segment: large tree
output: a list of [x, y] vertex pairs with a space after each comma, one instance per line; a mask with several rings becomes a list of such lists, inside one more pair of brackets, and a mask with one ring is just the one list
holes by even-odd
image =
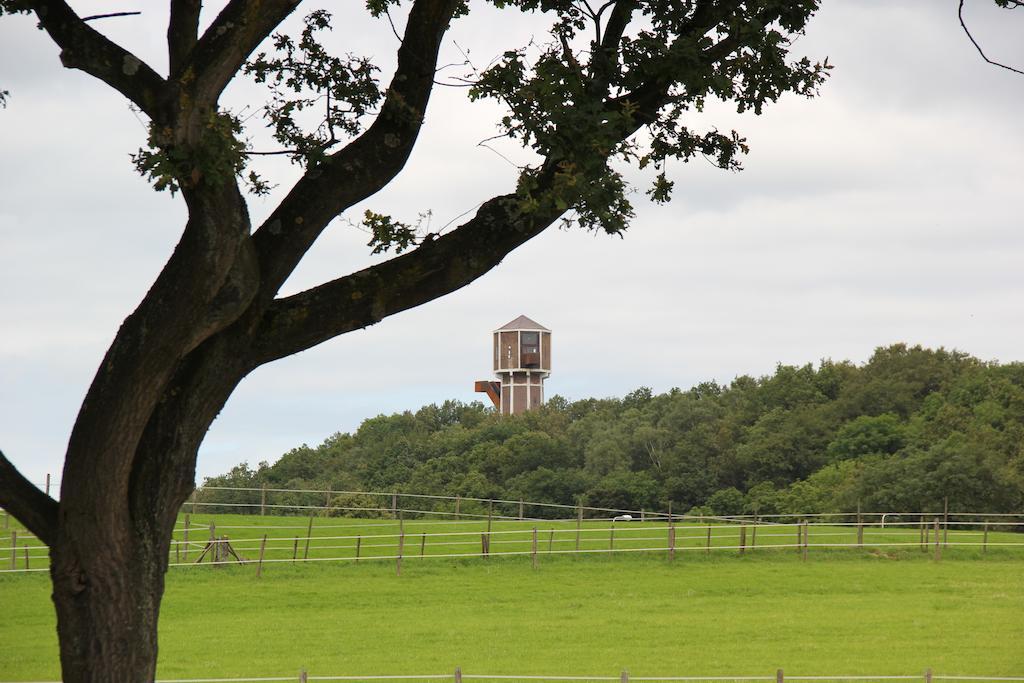
[[[149, 119], [149, 137], [134, 163], [156, 188], [179, 192], [189, 212], [179, 242], [143, 301], [124, 321], [88, 389], [67, 446], [59, 503], [40, 492], [0, 454], [0, 503], [49, 546], [63, 676], [66, 681], [140, 681], [154, 678], [157, 652], [157, 621], [175, 516], [193, 489], [197, 451], [212, 421], [243, 377], [260, 366], [454, 291], [486, 273], [511, 251], [561, 219], [614, 234], [625, 229], [632, 214], [621, 170], [631, 163], [657, 171], [649, 193], [655, 201], [667, 201], [673, 183], [661, 171], [666, 160], [706, 156], [724, 168], [735, 168], [747, 145], [737, 133], [695, 129], [705, 100], [718, 98], [755, 113], [787, 91], [811, 95], [829, 66], [788, 55], [792, 37], [802, 32], [818, 0], [491, 0], [498, 7], [535, 13], [549, 37], [526, 48], [511, 46], [489, 68], [469, 76], [469, 97], [497, 99], [506, 109], [500, 133], [534, 151], [538, 162], [520, 169], [517, 186], [481, 202], [473, 217], [439, 237], [379, 214], [365, 215], [375, 252], [394, 250], [395, 257], [287, 297], [277, 292], [330, 222], [392, 181], [403, 170], [420, 132], [437, 73], [438, 53], [449, 27], [469, 9], [461, 0], [367, 0], [367, 12], [406, 14], [395, 69], [387, 86], [379, 85], [375, 65], [360, 57], [332, 55], [317, 38], [331, 21], [323, 10], [307, 13], [293, 35], [275, 33], [301, 0], [231, 0], [208, 22], [200, 0], [169, 0], [166, 75], [98, 31], [104, 17], [80, 17], [64, 0], [0, 0], [0, 13], [31, 12], [60, 50], [60, 63], [103, 81]], [[281, 151], [303, 165], [304, 173], [260, 226], [250, 225], [245, 193], [266, 191], [266, 182], [251, 172], [243, 122], [219, 103], [227, 85], [244, 74], [270, 88], [264, 112]]]

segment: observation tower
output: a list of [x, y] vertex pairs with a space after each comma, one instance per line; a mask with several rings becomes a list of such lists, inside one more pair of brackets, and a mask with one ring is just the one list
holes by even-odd
[[544, 398], [544, 380], [550, 375], [551, 359], [551, 331], [525, 316], [520, 316], [493, 332], [493, 369], [499, 381], [476, 381], [475, 391], [486, 393], [502, 415], [518, 414], [542, 405]]

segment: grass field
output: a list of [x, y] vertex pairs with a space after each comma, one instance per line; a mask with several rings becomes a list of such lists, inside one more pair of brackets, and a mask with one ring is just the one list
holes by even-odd
[[[907, 547], [876, 550], [811, 548], [807, 562], [796, 549], [749, 553], [682, 551], [670, 562], [665, 552], [545, 556], [546, 539], [539, 533], [540, 563], [534, 571], [530, 556], [405, 561], [399, 578], [393, 561], [291, 563], [294, 540], [274, 551], [290, 561], [266, 565], [259, 580], [252, 565], [172, 569], [161, 619], [160, 678], [294, 675], [301, 667], [318, 674], [445, 674], [460, 665], [467, 673], [613, 675], [626, 668], [634, 675], [769, 675], [781, 667], [789, 674], [917, 674], [929, 667], [944, 674], [1024, 675], [1024, 558], [1020, 548], [946, 548], [940, 563], [918, 550], [916, 529]], [[0, 574], [0, 680], [56, 680], [59, 670], [47, 574]], [[249, 543], [267, 533], [304, 537], [309, 522], [300, 518], [216, 517], [217, 527], [250, 557]], [[417, 556], [421, 547], [415, 535], [453, 527], [406, 522], [405, 552]], [[315, 519], [314, 535], [343, 536], [330, 525], [384, 522]], [[341, 538], [311, 544], [310, 556], [340, 552]], [[597, 531], [581, 544], [608, 547], [608, 532]], [[637, 524], [629, 534], [652, 538], [663, 533]], [[386, 535], [386, 527], [359, 527], [361, 536]], [[494, 523], [494, 543], [516, 524]], [[616, 528], [615, 543], [652, 543], [634, 539]], [[679, 539], [692, 536], [694, 548], [707, 537], [679, 529]], [[479, 552], [479, 526], [465, 529]], [[845, 541], [856, 531], [837, 527]], [[758, 545], [773, 538], [760, 529]], [[389, 538], [379, 552], [393, 553]]]

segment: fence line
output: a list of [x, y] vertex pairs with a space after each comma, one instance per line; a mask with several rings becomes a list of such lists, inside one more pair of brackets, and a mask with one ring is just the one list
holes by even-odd
[[[285, 509], [354, 511], [358, 510], [392, 514], [402, 511], [409, 513], [445, 515], [457, 515], [463, 517], [485, 517], [522, 519], [523, 508], [534, 508], [637, 515], [654, 519], [680, 519], [693, 516], [685, 514], [673, 514], [669, 511], [626, 509], [552, 503], [501, 498], [487, 498], [413, 493], [393, 491], [353, 491], [329, 489], [290, 489], [262, 487], [199, 486], [184, 507], [195, 508], [216, 506], [255, 509]], [[827, 513], [782, 513], [703, 516], [728, 521], [769, 521], [782, 518], [863, 517], [876, 518], [910, 516], [915, 518], [940, 516], [948, 521], [950, 517], [1012, 517], [1020, 519], [1020, 524], [1024, 524], [1024, 513], [982, 513], [978, 512], [952, 513], [948, 511], [948, 505], [944, 503], [941, 509], [930, 511], [873, 512], [867, 511]], [[266, 501], [267, 493], [330, 496], [358, 496], [391, 499], [392, 506], [335, 506], [327, 505], [271, 504]], [[462, 502], [518, 506], [521, 514], [517, 515], [484, 514], [459, 511], [458, 506]], [[397, 500], [403, 498], [456, 502], [456, 511], [436, 510], [398, 509]], [[260, 499], [245, 503], [233, 502], [201, 501], [202, 494], [207, 491], [260, 493]]]
[[[312, 535], [315, 514], [310, 515], [305, 535], [265, 536], [260, 551], [261, 563], [266, 549], [277, 556], [292, 546], [291, 562], [297, 561], [300, 540], [304, 545], [302, 561], [348, 561], [351, 557], [309, 557], [309, 551], [353, 551], [357, 560], [392, 559], [389, 555], [372, 554], [398, 544], [397, 562], [416, 553], [403, 552], [403, 540], [410, 534], [406, 527], [450, 525], [474, 530], [446, 530], [414, 533], [419, 537], [421, 557], [430, 539], [431, 557], [488, 557], [492, 541], [499, 546], [528, 544], [530, 529], [492, 529], [493, 522], [531, 524], [535, 556], [538, 530], [545, 526], [548, 554], [584, 553], [581, 543], [607, 542], [609, 552], [667, 552], [671, 560], [677, 549], [730, 550], [799, 548], [805, 560], [810, 548], [895, 548], [919, 546], [923, 553], [934, 547], [935, 559], [941, 559], [941, 549], [951, 547], [1013, 547], [1023, 545], [1016, 539], [989, 538], [990, 530], [1005, 537], [1006, 531], [1024, 527], [1024, 513], [949, 512], [945, 500], [942, 512], [861, 512], [716, 516], [640, 510], [630, 510], [516, 500], [405, 493], [211, 486], [195, 490], [182, 512], [202, 506], [216, 509], [259, 509], [262, 517], [268, 509], [310, 512], [357, 512], [389, 515], [390, 519], [367, 520], [360, 524], [318, 525], [318, 529], [345, 529], [350, 534]], [[233, 555], [238, 562], [246, 561], [234, 550], [253, 551], [256, 539], [236, 539], [233, 546], [226, 534], [218, 538], [211, 522], [209, 539], [202, 539], [203, 525], [190, 526], [190, 515], [186, 513], [183, 527], [178, 522], [170, 546], [169, 566], [185, 566], [194, 549], [200, 562], [212, 551], [214, 561]], [[48, 549], [26, 530], [10, 526], [10, 514], [3, 511], [4, 533], [0, 534], [0, 572], [44, 571], [31, 565], [48, 561]], [[354, 495], [390, 498], [391, 506], [331, 506], [331, 495]], [[276, 504], [267, 502], [267, 492], [325, 496], [325, 505]], [[259, 493], [260, 502], [200, 501], [206, 491]], [[454, 511], [399, 507], [399, 498], [454, 502]], [[574, 518], [543, 519], [525, 515], [529, 507], [575, 510]], [[226, 525], [221, 530], [299, 530], [304, 526]], [[472, 545], [480, 534], [480, 553], [435, 553], [435, 549]], [[518, 505], [517, 515], [495, 513], [495, 505]], [[399, 533], [350, 533], [356, 529], [381, 530], [398, 525]], [[480, 512], [461, 511], [462, 501], [476, 503]], [[851, 535], [856, 527], [856, 543], [840, 543], [833, 540]], [[640, 529], [649, 534], [667, 531], [667, 538], [639, 535]], [[797, 543], [778, 543], [781, 538], [790, 537], [797, 531]], [[668, 547], [649, 547], [652, 541], [666, 542]], [[900, 538], [918, 536], [917, 542], [900, 542]], [[497, 554], [512, 555], [515, 551], [498, 548]], [[749, 545], [746, 538], [748, 527], [754, 529]], [[811, 527], [815, 527], [815, 543], [809, 539]], [[738, 545], [722, 543], [738, 536]], [[405, 515], [422, 517], [406, 522]], [[563, 547], [575, 541], [573, 551]], [[647, 543], [642, 548], [623, 546]], [[424, 520], [423, 516], [446, 518]], [[362, 547], [371, 553], [362, 557]], [[609, 521], [608, 513], [619, 513]], [[762, 541], [756, 542], [759, 529]], [[266, 562], [286, 561], [272, 558]]]
[[[183, 506], [183, 511], [190, 508], [194, 514], [198, 508], [230, 508], [254, 510], [258, 508], [261, 515], [267, 510], [285, 510], [390, 514], [393, 518], [401, 514], [438, 516], [473, 519], [517, 520], [542, 522], [559, 521], [548, 518], [527, 517], [524, 513], [527, 508], [562, 510], [575, 510], [578, 515], [586, 512], [636, 515], [642, 520], [692, 521], [695, 516], [654, 510], [636, 510], [494, 498], [486, 498], [395, 492], [375, 492], [326, 489], [289, 489], [265, 487], [242, 487], [206, 486], [197, 488]], [[1024, 513], [948, 512], [948, 505], [944, 504], [943, 509], [934, 511], [805, 513], [783, 513], [728, 515], [696, 515], [698, 521], [713, 520], [725, 522], [766, 524], [782, 519], [857, 518], [856, 522], [834, 521], [835, 526], [875, 525], [872, 519], [876, 517], [883, 528], [886, 524], [886, 518], [912, 518], [917, 521], [901, 522], [889, 522], [889, 525], [914, 524], [926, 519], [941, 517], [943, 530], [954, 525], [1024, 526]], [[326, 504], [319, 505], [268, 503], [266, 497], [267, 493], [314, 495], [327, 496]], [[392, 506], [342, 506], [330, 504], [330, 497], [338, 495], [391, 498]], [[202, 495], [208, 491], [259, 493], [261, 499], [242, 503], [231, 501], [201, 501]], [[455, 510], [429, 510], [398, 506], [397, 501], [401, 498], [455, 502]], [[462, 511], [459, 504], [464, 501], [488, 505], [487, 513]], [[494, 513], [494, 504], [518, 506], [518, 515]], [[1015, 518], [1020, 521], [993, 521], [989, 518]], [[9, 525], [8, 513], [4, 512], [4, 526]], [[977, 518], [973, 520], [959, 521], [950, 518]], [[574, 518], [561, 518], [568, 522]]]
[[[623, 526], [583, 527], [580, 531], [591, 536], [588, 540], [598, 540], [593, 538], [594, 534], [610, 534], [614, 532], [653, 532], [674, 529], [682, 531], [702, 531], [712, 530], [719, 532], [716, 539], [741, 533], [745, 525], [719, 525], [681, 524], [673, 526], [662, 526], [638, 525], [630, 527], [625, 522]], [[373, 539], [396, 539], [404, 534], [398, 533], [386, 534], [324, 535], [302, 535], [268, 536], [266, 541], [314, 541]], [[429, 539], [459, 537], [479, 537], [480, 530], [472, 531], [455, 531], [421, 532], [414, 535]], [[216, 527], [217, 530], [232, 529], [260, 530], [269, 529], [308, 529], [307, 525], [295, 526], [257, 526], [225, 525]], [[531, 529], [488, 530], [488, 536], [505, 536], [529, 534]], [[537, 530], [558, 535], [573, 535], [577, 533], [577, 528], [556, 528], [550, 527]], [[983, 532], [953, 529], [951, 534], [955, 537], [970, 537], [983, 536]], [[827, 532], [818, 530], [814, 534], [816, 538], [843, 536], [850, 536], [849, 532]], [[172, 539], [172, 546], [176, 544], [202, 547], [205, 543], [198, 541], [188, 541]], [[885, 530], [884, 536], [911, 536], [917, 533], [912, 531], [891, 531]], [[788, 533], [761, 532], [760, 538], [780, 538], [792, 535]], [[48, 548], [45, 544], [32, 545], [18, 544], [19, 549], [38, 550]], [[633, 536], [620, 536], [621, 540], [654, 540], [655, 537]], [[250, 542], [258, 545], [259, 538], [240, 539], [234, 543], [239, 547], [250, 547], [238, 544]], [[682, 534], [677, 538], [684, 539], [704, 539], [703, 534], [691, 535]], [[771, 530], [796, 527], [800, 524], [770, 525]], [[824, 524], [808, 524], [809, 527], [830, 528], [844, 525]], [[1001, 543], [993, 541], [986, 545], [1024, 545], [1024, 543]], [[196, 525], [188, 528], [200, 532], [205, 531], [208, 527]], [[317, 526], [317, 528], [345, 528], [346, 525]], [[351, 525], [354, 526], [393, 526], [395, 523], [370, 525]], [[782, 543], [765, 546], [770, 548], [783, 547]], [[12, 547], [0, 545], [0, 553]], [[954, 545], [982, 545], [962, 542]], [[560, 520], [545, 520], [549, 524]], [[864, 543], [875, 547], [879, 543]], [[826, 545], [814, 542], [814, 546]], [[837, 544], [844, 546], [857, 544]]]
[[[372, 681], [447, 680], [458, 683], [469, 680], [490, 681], [505, 681], [510, 680], [568, 682], [618, 683], [643, 682], [647, 683], [664, 682], [694, 682], [761, 681], [783, 683], [787, 680], [798, 681], [873, 681], [912, 680], [930, 683], [936, 681], [1023, 682], [1024, 676], [935, 675], [930, 668], [917, 675], [899, 674], [863, 675], [853, 674], [831, 675], [788, 675], [780, 668], [770, 675], [710, 676], [631, 676], [628, 671], [623, 671], [618, 676], [554, 675], [465, 674], [457, 667], [453, 674], [387, 675], [314, 675], [301, 668], [299, 675], [216, 678], [158, 679], [154, 683], [256, 683], [296, 681], [303, 683], [310, 681]], [[29, 683], [59, 683], [59, 681], [38, 681]]]
[[[792, 543], [756, 546], [744, 545], [684, 546], [650, 546], [630, 548], [605, 548], [551, 549], [542, 551], [522, 550], [504, 550], [493, 555], [503, 557], [518, 557], [548, 555], [611, 555], [625, 553], [696, 553], [716, 551], [739, 551], [796, 549], [806, 551], [811, 548], [827, 549], [848, 548], [908, 548], [921, 546], [918, 542], [898, 543], [859, 544], [819, 543], [810, 544]], [[489, 547], [483, 551], [462, 553], [396, 554], [380, 555], [285, 558], [244, 559], [240, 561], [218, 560], [207, 562], [169, 562], [168, 567], [192, 567], [237, 566], [241, 564], [269, 564], [284, 563], [393, 561], [424, 559], [461, 559], [488, 558], [492, 555]], [[24, 569], [0, 569], [0, 574], [39, 572], [48, 571], [48, 567]], [[1024, 542], [990, 542], [988, 546], [1003, 547], [1023, 547]], [[980, 547], [982, 543], [949, 543], [953, 547]], [[396, 547], [390, 544], [371, 546], [367, 544], [361, 547]], [[526, 545], [530, 540], [518, 541]], [[343, 546], [350, 549], [356, 546]]]
[[[388, 491], [354, 491], [327, 489], [283, 489], [267, 487], [244, 487], [202, 486], [196, 488], [192, 498], [185, 505], [225, 505], [225, 503], [210, 502], [212, 503], [193, 502], [205, 491], [233, 491], [267, 493], [295, 493], [317, 495], [335, 495], [412, 498], [458, 502], [462, 501], [493, 504], [518, 505], [571, 510], [581, 509], [594, 512], [648, 514], [657, 517], [667, 517], [669, 513], [663, 512], [575, 505], [495, 498], [483, 498], [459, 495], [455, 496]], [[268, 505], [256, 502], [232, 504], [242, 507], [273, 507]], [[389, 512], [395, 508], [362, 508]], [[307, 506], [311, 507], [330, 507], [328, 506]]]
[[[775, 523], [763, 527], [759, 544], [755, 532], [748, 540], [747, 530], [761, 528], [760, 524], [680, 524], [617, 522], [594, 520], [556, 528], [550, 519], [543, 530], [536, 525], [512, 529], [492, 529], [489, 520], [485, 532], [482, 521], [464, 522], [479, 526], [476, 530], [409, 533], [402, 519], [369, 525], [373, 527], [399, 526], [399, 533], [312, 535], [314, 517], [310, 517], [304, 535], [264, 536], [262, 542], [257, 538], [238, 538], [231, 542], [226, 535], [217, 538], [215, 525], [209, 525], [210, 537], [199, 540], [207, 528], [200, 524], [179, 531], [196, 531], [196, 538], [171, 539], [169, 567], [195, 566], [212, 550], [210, 566], [227, 565], [229, 553], [238, 563], [256, 562], [239, 554], [259, 549], [259, 563], [394, 560], [400, 563], [403, 558], [427, 557], [432, 559], [490, 557], [492, 543], [498, 547], [495, 554], [508, 556], [533, 555], [535, 567], [537, 554], [561, 555], [570, 554], [666, 552], [671, 560], [676, 552], [770, 550], [799, 549], [806, 560], [809, 549], [843, 549], [920, 548], [921, 552], [934, 551], [936, 560], [941, 559], [941, 548], [1024, 548], [1024, 537], [1004, 533], [990, 540], [988, 532], [943, 528], [938, 517], [929, 524], [903, 524], [919, 527], [915, 530], [884, 529], [866, 524], [857, 525], [855, 542], [835, 542], [853, 535], [852, 525], [831, 525], [825, 522], [785, 524]], [[17, 544], [16, 534], [12, 534], [12, 546], [0, 546], [0, 562], [9, 555], [10, 563], [0, 573], [46, 570], [30, 565], [49, 558], [44, 544]], [[474, 547], [480, 537], [479, 552], [436, 552], [437, 548], [450, 549]], [[547, 548], [538, 552], [536, 533], [545, 532]], [[533, 551], [503, 549], [499, 546], [527, 546], [533, 543]], [[413, 552], [403, 552], [403, 540], [408, 539]], [[327, 551], [330, 556], [308, 557], [311, 547], [318, 555]], [[374, 554], [397, 546], [397, 554]], [[607, 544], [607, 548], [580, 547], [584, 545]], [[796, 542], [778, 542], [790, 538], [797, 531]], [[197, 551], [196, 560], [188, 561], [190, 551]], [[420, 540], [419, 555], [411, 543]], [[305, 548], [300, 559], [298, 550], [301, 542]], [[329, 528], [342, 528], [346, 525], [329, 525]], [[532, 524], [531, 520], [521, 520], [521, 524]], [[267, 550], [276, 557], [264, 557]], [[282, 529], [302, 529], [297, 525]], [[429, 539], [431, 552], [425, 552]], [[594, 521], [605, 523], [594, 527]]]

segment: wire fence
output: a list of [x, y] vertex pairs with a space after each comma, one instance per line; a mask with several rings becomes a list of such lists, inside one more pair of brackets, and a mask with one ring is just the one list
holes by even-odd
[[[695, 516], [672, 511], [670, 502], [667, 510], [630, 509], [510, 499], [394, 492], [323, 489], [294, 489], [263, 486], [258, 487], [202, 486], [196, 488], [182, 508], [182, 513], [241, 514], [265, 516], [269, 513], [290, 516], [303, 516], [314, 513], [324, 516], [354, 516], [370, 518], [396, 518], [400, 512], [406, 517], [473, 519], [557, 520], [571, 513], [591, 517], [627, 516], [642, 520], [691, 519]], [[949, 512], [947, 498], [935, 510], [911, 512], [889, 511], [760, 513], [696, 516], [702, 519], [715, 519], [723, 521], [754, 521], [761, 524], [809, 519], [830, 519], [847, 522], [862, 518], [884, 527], [889, 523], [941, 516], [945, 523], [954, 518], [962, 525], [988, 520], [992, 525], [1002, 518], [1004, 526], [1015, 526], [1024, 532], [1024, 512]], [[51, 486], [50, 475], [46, 475], [45, 485], [48, 493]], [[4, 530], [9, 524], [4, 512]]]
[[[877, 681], [920, 681], [924, 683], [943, 681], [1012, 682], [1024, 682], [1024, 676], [946, 675], [934, 674], [930, 668], [920, 674], [872, 675], [857, 674], [847, 675], [791, 675], [778, 668], [773, 674], [726, 676], [631, 676], [627, 670], [615, 676], [559, 675], [519, 675], [511, 674], [493, 675], [464, 673], [458, 668], [451, 674], [390, 675], [317, 675], [302, 669], [297, 675], [218, 678], [157, 679], [154, 683], [239, 683], [333, 681], [363, 682], [410, 681], [449, 681], [456, 683], [467, 681], [521, 681], [540, 682], [625, 683], [718, 682], [737, 681], [783, 683], [787, 681], [845, 681], [869, 683]], [[57, 681], [37, 681], [21, 683], [60, 683]]]
[[[388, 492], [321, 491], [261, 488], [204, 487], [187, 502], [169, 543], [169, 567], [204, 567], [255, 563], [259, 575], [266, 563], [392, 561], [400, 575], [403, 561], [421, 559], [459, 559], [529, 556], [535, 567], [546, 556], [660, 553], [673, 560], [678, 555], [795, 550], [806, 560], [811, 550], [858, 549], [876, 552], [904, 552], [915, 549], [939, 559], [946, 548], [972, 548], [981, 552], [1024, 547], [1024, 514], [965, 512], [950, 513], [945, 502], [941, 512], [860, 512], [722, 516], [676, 515], [669, 511], [628, 510], [510, 500]], [[0, 573], [48, 571], [49, 549], [3, 512], [4, 535], [0, 537]], [[267, 502], [275, 493], [320, 497], [321, 505]], [[389, 505], [342, 506], [331, 504], [340, 496], [357, 496], [364, 502], [384, 498]], [[250, 501], [235, 503], [203, 500], [212, 490], [250, 497]], [[249, 508], [244, 515], [235, 511], [240, 507]], [[546, 516], [553, 509], [562, 517]], [[276, 514], [284, 508], [291, 516]], [[343, 510], [347, 517], [333, 516]]]
[[[462, 560], [498, 557], [529, 557], [535, 567], [546, 557], [609, 555], [628, 553], [662, 554], [671, 560], [696, 554], [768, 552], [796, 552], [806, 561], [811, 553], [849, 548], [873, 552], [919, 552], [939, 560], [947, 549], [973, 549], [976, 553], [1024, 548], [1024, 535], [1004, 529], [1013, 522], [995, 522], [959, 527], [955, 521], [906, 522], [888, 523], [884, 529], [876, 522], [842, 523], [806, 520], [790, 523], [763, 523], [713, 520], [615, 521], [606, 519], [544, 520], [494, 520], [439, 521], [407, 520], [370, 520], [308, 517], [303, 525], [291, 524], [297, 518], [264, 518], [265, 524], [238, 524], [239, 518], [193, 517], [187, 512], [174, 531], [169, 550], [168, 565], [174, 569], [255, 564], [258, 576], [266, 564], [383, 561], [394, 562], [399, 575], [404, 561], [435, 559]], [[48, 548], [30, 535], [20, 537], [12, 531], [9, 545], [0, 547], [0, 561], [10, 561], [3, 573], [48, 570]]]

